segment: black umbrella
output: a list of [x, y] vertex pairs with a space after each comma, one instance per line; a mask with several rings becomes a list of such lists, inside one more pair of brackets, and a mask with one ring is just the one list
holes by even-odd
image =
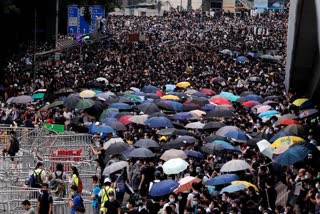
[[152, 93], [148, 93], [144, 94], [144, 97], [147, 98], [157, 100], [155, 99], [160, 99], [160, 96], [156, 94]]
[[94, 100], [94, 102], [95, 102], [93, 106], [87, 109], [86, 108], [86, 112], [90, 115], [94, 115], [93, 116], [99, 117], [99, 116], [102, 112], [104, 108], [104, 105], [102, 101], [98, 100]]
[[193, 136], [193, 133], [192, 133], [187, 130], [183, 129], [169, 128], [165, 128], [167, 129], [162, 129], [156, 132], [158, 133], [155, 134], [167, 136], [174, 135], [186, 135]]
[[268, 96], [263, 98], [264, 101], [270, 100], [274, 100], [278, 101], [283, 99], [279, 96], [273, 95], [272, 96]]
[[192, 110], [196, 110], [200, 109], [200, 106], [198, 104], [190, 103], [188, 104], [183, 104], [182, 109], [183, 112], [192, 111]]
[[241, 93], [240, 96], [240, 97], [244, 97], [251, 94], [254, 94], [254, 92], [250, 91], [245, 91]]
[[150, 114], [158, 112], [160, 112], [160, 110], [156, 104], [152, 103], [143, 103], [145, 104], [141, 104], [136, 107], [145, 114]]
[[111, 122], [105, 124], [111, 127], [117, 131], [123, 131], [127, 130], [126, 126], [120, 122], [116, 121]]
[[181, 129], [183, 129], [185, 125], [175, 121], [172, 121], [172, 126], [173, 124], [174, 128]]
[[204, 144], [201, 148], [202, 151], [208, 154], [212, 154], [217, 152], [220, 151], [224, 150], [224, 147], [220, 145], [212, 143], [208, 143]]
[[208, 99], [200, 97], [192, 97], [192, 98], [186, 101], [186, 103], [192, 103], [197, 104], [201, 106], [203, 106], [207, 104], [209, 104], [209, 103]]
[[168, 142], [164, 144], [163, 144], [162, 148], [165, 150], [174, 149], [180, 149], [180, 148], [185, 146], [186, 144], [182, 142], [168, 141], [170, 142]]
[[157, 148], [161, 146], [155, 141], [151, 139], [141, 139], [137, 141], [134, 145], [135, 147], [148, 148]]
[[129, 147], [129, 145], [125, 143], [119, 142], [118, 143], [114, 143], [109, 146], [105, 151], [105, 152], [107, 155], [111, 155], [120, 154], [127, 150]]
[[82, 98], [80, 97], [78, 93], [74, 93], [69, 95], [68, 96], [65, 100], [63, 104], [65, 107], [70, 108], [75, 108], [78, 103]]
[[146, 148], [139, 148], [135, 149], [128, 154], [128, 157], [141, 158], [150, 158], [155, 156], [153, 152], [150, 150]]
[[164, 113], [160, 112], [156, 112], [151, 114], [150, 114], [148, 118], [157, 117], [167, 117], [168, 119], [168, 115]]
[[218, 129], [224, 126], [225, 126], [225, 124], [221, 122], [218, 122], [212, 121], [206, 124], [205, 125], [202, 129]]
[[296, 124], [292, 124], [287, 126], [282, 130], [288, 132], [289, 132], [297, 136], [303, 136], [305, 134], [305, 130], [303, 126], [301, 125]]
[[175, 139], [174, 142], [175, 142], [179, 143], [177, 142], [190, 143], [194, 143], [198, 140], [196, 138], [192, 136], [188, 136], [184, 135], [185, 136], [180, 136]]
[[225, 117], [227, 118], [234, 117], [234, 113], [230, 110], [212, 110], [208, 112], [205, 116], [205, 118], [218, 118]]
[[58, 95], [59, 94], [68, 94], [76, 92], [72, 89], [70, 88], [63, 88], [61, 89], [60, 89], [55, 92], [54, 93]]
[[120, 102], [119, 101], [119, 97], [113, 97], [108, 99], [107, 99], [103, 102], [104, 106], [108, 106], [114, 103]]
[[205, 137], [204, 141], [208, 143], [210, 143], [214, 141], [215, 140], [221, 140], [225, 141], [226, 139], [227, 138], [222, 136], [216, 135], [210, 135], [206, 137]]

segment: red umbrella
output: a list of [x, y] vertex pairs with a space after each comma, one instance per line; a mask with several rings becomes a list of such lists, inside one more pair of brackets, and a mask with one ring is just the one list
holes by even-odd
[[133, 123], [128, 119], [130, 118], [134, 115], [126, 115], [121, 117], [117, 120], [120, 122], [125, 125], [126, 125]]
[[203, 89], [202, 89], [198, 92], [211, 96], [212, 95], [216, 95], [216, 92], [211, 89], [205, 88]]
[[291, 119], [287, 119], [285, 120], [281, 120], [279, 123], [279, 125], [286, 125], [297, 124], [301, 124], [299, 121]]
[[213, 103], [219, 105], [229, 105], [233, 104], [227, 99], [222, 97], [220, 98], [213, 98], [208, 101], [211, 103]]
[[159, 89], [157, 92], [156, 90], [156, 95], [158, 95], [160, 97], [164, 96], [163, 95], [163, 94]]
[[257, 105], [261, 105], [261, 103], [257, 101], [253, 100], [249, 100], [249, 101], [244, 102], [241, 104], [245, 107], [251, 108]]

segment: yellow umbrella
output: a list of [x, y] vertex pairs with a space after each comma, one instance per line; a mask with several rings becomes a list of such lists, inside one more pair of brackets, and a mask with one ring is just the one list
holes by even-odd
[[161, 97], [161, 99], [170, 100], [179, 100], [181, 99], [177, 96], [173, 95], [165, 95]]
[[303, 138], [295, 136], [283, 136], [285, 137], [281, 137], [277, 139], [277, 140], [272, 143], [271, 147], [274, 148], [275, 148], [287, 145], [289, 146], [295, 143], [304, 142], [305, 140]]
[[253, 184], [249, 182], [245, 181], [232, 181], [231, 184], [242, 184], [246, 186], [247, 187], [253, 186], [252, 187], [256, 190], [254, 191], [259, 191], [259, 190], [256, 185]]
[[289, 149], [289, 145], [284, 145], [282, 146], [281, 146], [277, 148], [273, 151], [273, 155], [274, 154], [278, 155], [283, 153], [284, 152]]
[[300, 106], [305, 102], [309, 100], [310, 99], [304, 98], [298, 98], [300, 99], [296, 99], [293, 103], [293, 105], [300, 107], [298, 106]]
[[94, 97], [96, 93], [94, 91], [90, 90], [85, 90], [79, 93], [80, 97], [85, 98], [90, 98]]
[[185, 88], [191, 85], [191, 83], [189, 82], [180, 82], [176, 84], [176, 86], [181, 88]]

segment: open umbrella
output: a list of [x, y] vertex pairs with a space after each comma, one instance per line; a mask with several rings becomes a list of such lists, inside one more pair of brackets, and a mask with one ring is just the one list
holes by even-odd
[[220, 194], [227, 192], [228, 193], [233, 193], [238, 191], [245, 190], [247, 187], [243, 184], [232, 184], [224, 188], [220, 191]]
[[133, 116], [131, 115], [125, 115], [121, 116], [118, 120], [119, 122], [125, 125], [128, 125], [132, 123], [129, 119]]
[[307, 98], [298, 98], [300, 99], [296, 99], [292, 104], [299, 107], [300, 106], [305, 102], [309, 101], [309, 99]]
[[200, 152], [192, 150], [184, 150], [184, 151], [188, 157], [190, 157], [202, 159], [204, 158], [204, 155]]
[[89, 99], [82, 99], [76, 104], [75, 108], [79, 110], [87, 109], [93, 106], [95, 103], [93, 100]]
[[135, 149], [128, 154], [128, 157], [141, 158], [150, 158], [155, 156], [153, 152], [150, 150], [146, 148], [137, 148]]
[[173, 141], [176, 142], [190, 143], [194, 143], [198, 140], [196, 138], [192, 136], [185, 135], [183, 136], [179, 136]]
[[173, 125], [170, 120], [165, 117], [153, 117], [148, 119], [143, 123], [146, 125], [150, 127], [151, 128], [165, 128], [165, 127], [169, 128], [173, 128]]
[[115, 130], [111, 127], [107, 125], [96, 125], [94, 124], [90, 126], [90, 133], [94, 134], [95, 133], [115, 133]]
[[164, 180], [153, 184], [149, 192], [149, 195], [153, 197], [157, 197], [161, 196], [166, 195], [174, 191], [179, 185], [179, 183], [173, 180]]
[[216, 94], [216, 92], [211, 89], [205, 88], [202, 89], [198, 92], [200, 92], [207, 95], [211, 96]]
[[212, 186], [221, 185], [227, 184], [232, 182], [233, 181], [238, 180], [240, 179], [238, 175], [234, 174], [222, 174], [224, 175], [220, 175], [210, 179], [206, 182], [206, 185]]
[[200, 122], [191, 122], [193, 123], [188, 123], [185, 127], [185, 128], [192, 129], [202, 129], [203, 128], [205, 124], [204, 124]]
[[242, 151], [238, 148], [223, 140], [215, 140], [211, 143], [222, 146], [225, 150], [229, 150], [237, 152], [241, 152]]
[[52, 103], [47, 106], [46, 109], [50, 109], [55, 107], [62, 106], [64, 102], [65, 101], [56, 101]]
[[236, 58], [235, 61], [241, 63], [247, 62], [248, 60], [249, 59], [243, 56], [240, 56]]
[[162, 167], [165, 174], [169, 175], [173, 174], [177, 174], [185, 170], [186, 170], [189, 165], [186, 161], [180, 158], [174, 158], [165, 162]]
[[318, 115], [318, 113], [319, 113], [317, 109], [307, 109], [303, 111], [299, 114], [299, 118], [303, 119], [305, 118], [312, 117]]
[[223, 127], [218, 130], [217, 130], [215, 134], [221, 136], [225, 137], [225, 134], [232, 131], [241, 131], [238, 127], [234, 126], [225, 126]]
[[233, 54], [231, 50], [227, 49], [225, 49], [219, 52], [225, 55], [232, 55]]
[[129, 165], [127, 161], [118, 161], [120, 162], [115, 162], [111, 164], [108, 166], [106, 166], [103, 172], [103, 175], [108, 175], [118, 171], [126, 167], [129, 167]]
[[238, 160], [239, 159], [235, 160], [232, 160], [227, 162], [221, 167], [220, 172], [232, 172], [245, 170], [250, 168], [250, 166], [247, 162], [243, 160]]
[[137, 141], [134, 145], [135, 147], [150, 148], [157, 148], [161, 146], [155, 141], [151, 139], [141, 139]]
[[120, 154], [125, 151], [129, 148], [129, 145], [125, 143], [121, 143], [121, 142], [119, 143], [114, 143], [109, 146], [105, 151], [105, 152], [107, 155], [111, 155]]
[[274, 141], [271, 145], [272, 148], [276, 148], [282, 146], [288, 145], [289, 146], [293, 144], [301, 142], [305, 142], [306, 141], [302, 138], [297, 136], [283, 136], [285, 137], [281, 137]]
[[194, 135], [193, 133], [188, 131], [188, 130], [183, 129], [169, 128], [164, 128], [166, 129], [162, 129], [156, 132], [156, 134], [161, 135], [167, 136], [174, 135], [188, 135], [192, 136]]
[[249, 137], [243, 132], [238, 130], [236, 131], [230, 131], [226, 133], [225, 134], [224, 136], [233, 140], [234, 141], [238, 142], [243, 143], [247, 142], [249, 139]]
[[167, 84], [166, 86], [165, 84], [166, 91], [172, 91], [177, 87], [175, 85], [171, 84]]
[[119, 102], [118, 103], [114, 103], [110, 105], [110, 108], [113, 108], [121, 110], [129, 110], [133, 108], [128, 104]]
[[176, 86], [181, 88], [185, 88], [191, 85], [191, 83], [189, 82], [180, 82], [176, 84]]
[[259, 114], [266, 111], [270, 110], [272, 107], [269, 105], [259, 105], [261, 106], [257, 107], [256, 106], [252, 108], [256, 108], [257, 114]]
[[255, 185], [251, 183], [246, 181], [237, 180], [230, 183], [233, 184], [242, 184], [246, 186], [246, 187], [250, 187], [250, 186], [254, 188], [256, 192], [257, 191], [258, 193], [259, 190], [256, 185]]
[[166, 151], [161, 155], [160, 159], [167, 161], [171, 159], [176, 158], [186, 159], [188, 158], [186, 154], [181, 150], [173, 149], [171, 149]]
[[141, 90], [142, 92], [149, 93], [154, 93], [158, 91], [159, 90], [160, 90], [158, 87], [150, 85], [146, 85], [148, 86], [144, 86]]
[[30, 96], [26, 95], [22, 95], [20, 96], [14, 97], [12, 101], [11, 102], [11, 103], [22, 104], [33, 102], [35, 100]]
[[156, 104], [152, 103], [143, 103], [145, 104], [141, 104], [137, 106], [138, 109], [145, 114], [151, 114], [156, 112], [160, 112], [160, 110]]
[[145, 114], [143, 115], [135, 115], [129, 118], [128, 120], [132, 122], [132, 123], [141, 124], [143, 125], [146, 120], [147, 120], [149, 115]]
[[218, 129], [225, 126], [225, 124], [221, 122], [219, 122], [211, 121], [204, 125], [203, 129], [207, 130], [208, 129]]
[[166, 100], [176, 100], [177, 101], [181, 99], [177, 96], [173, 95], [165, 95], [161, 97], [161, 99]]
[[73, 94], [69, 94], [65, 100], [64, 101], [63, 105], [68, 108], [75, 108], [78, 102], [82, 99], [79, 95], [80, 94], [74, 93]]
[[225, 150], [224, 149], [224, 147], [220, 145], [217, 144], [207, 143], [205, 144], [201, 147], [201, 149], [202, 151], [208, 154], [213, 154], [219, 151]]
[[193, 115], [189, 112], [179, 112], [175, 114], [172, 116], [172, 119], [177, 120], [185, 120], [192, 119], [193, 117]]
[[96, 98], [97, 97], [105, 99], [109, 99], [117, 96], [112, 92], [104, 92], [102, 93], [96, 94]]
[[297, 145], [290, 147], [290, 148], [281, 154], [274, 158], [274, 161], [279, 164], [282, 165], [287, 166], [292, 165], [298, 162], [303, 161], [307, 154], [313, 152], [303, 145]]
[[228, 110], [215, 110], [217, 109], [210, 111], [205, 115], [205, 118], [223, 118], [223, 117], [227, 118], [234, 117], [234, 113], [232, 111]]
[[122, 138], [114, 137], [116, 138], [112, 138], [106, 142], [104, 142], [103, 147], [105, 150], [109, 148], [110, 145], [117, 143], [124, 143], [123, 139]]
[[289, 132], [281, 131], [277, 133], [268, 141], [271, 143], [272, 143], [276, 140], [281, 137], [287, 136], [291, 136], [292, 134]]
[[105, 124], [111, 127], [117, 131], [123, 131], [127, 130], [126, 126], [123, 124], [117, 121], [112, 121], [114, 122], [109, 122]]
[[174, 191], [174, 193], [178, 194], [178, 193], [187, 191], [191, 189], [192, 189], [192, 183], [197, 183], [201, 182], [201, 179], [197, 178], [198, 177], [187, 176], [179, 180], [179, 185]]
[[284, 131], [292, 133], [293, 135], [302, 136], [305, 134], [304, 126], [297, 124], [292, 124], [287, 126], [282, 130]]
[[96, 93], [92, 90], [84, 90], [80, 92], [79, 96], [82, 98], [90, 98], [94, 97]]
[[233, 104], [226, 98], [222, 97], [218, 97], [216, 98], [211, 98], [209, 101], [210, 103], [218, 105], [229, 105]]
[[232, 102], [234, 102], [238, 100], [239, 98], [240, 100], [240, 96], [234, 95], [233, 93], [227, 92], [221, 92], [219, 95], [226, 98], [227, 99]]
[[270, 143], [266, 140], [262, 140], [258, 142], [257, 145], [261, 153], [265, 156], [271, 159], [272, 159], [273, 155], [273, 148], [272, 148]]

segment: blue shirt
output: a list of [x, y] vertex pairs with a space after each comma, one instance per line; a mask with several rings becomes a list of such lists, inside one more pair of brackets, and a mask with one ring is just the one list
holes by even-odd
[[92, 207], [96, 207], [98, 202], [98, 198], [97, 197], [100, 191], [100, 187], [99, 186], [95, 186], [92, 191], [92, 195], [93, 193], [96, 197], [97, 198], [93, 199], [92, 203]]
[[72, 201], [74, 205], [71, 209], [71, 214], [75, 214], [75, 208], [74, 207], [82, 205], [80, 204], [81, 200], [79, 195], [75, 195]]

